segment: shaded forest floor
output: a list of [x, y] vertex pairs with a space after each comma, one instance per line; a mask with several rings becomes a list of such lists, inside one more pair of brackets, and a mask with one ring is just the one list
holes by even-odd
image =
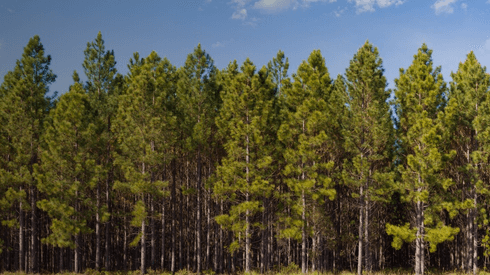
[[[61, 275], [134, 275], [142, 274], [138, 271], [130, 271], [126, 272], [122, 271], [106, 272], [105, 271], [99, 272], [89, 269], [84, 272], [79, 274], [71, 272], [55, 273]], [[387, 270], [373, 272], [369, 273], [365, 272], [362, 274], [371, 275], [391, 275], [414, 274], [412, 270], [400, 269], [385, 269]], [[428, 275], [462, 275], [466, 273], [459, 271], [452, 271], [454, 272], [431, 269], [424, 273]], [[301, 270], [291, 270], [286, 269], [279, 272], [270, 272], [264, 274], [266, 275], [302, 275]], [[307, 275], [356, 275], [356, 272], [343, 271], [341, 272], [328, 272], [324, 273], [320, 272], [311, 272]], [[147, 275], [158, 275], [162, 274], [167, 275], [172, 275], [172, 273], [167, 271], [162, 272], [158, 270], [148, 270]], [[178, 271], [173, 275], [198, 275], [196, 273], [185, 270]], [[20, 272], [1, 272], [0, 275], [28, 275], [28, 273]], [[215, 275], [215, 272], [211, 271], [203, 271], [202, 275]], [[479, 271], [478, 275], [490, 275], [490, 272], [486, 271]], [[248, 275], [260, 275], [261, 273], [253, 271]], [[242, 271], [234, 274], [237, 275], [246, 275]], [[51, 273], [41, 273], [44, 274], [53, 274]]]

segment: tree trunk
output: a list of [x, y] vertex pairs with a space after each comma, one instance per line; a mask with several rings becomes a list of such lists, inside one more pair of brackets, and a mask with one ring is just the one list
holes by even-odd
[[[250, 251], [251, 247], [250, 232], [250, 225], [249, 210], [247, 207], [246, 214], [246, 228], [245, 237], [246, 241], [245, 250], [245, 272], [250, 272]], [[246, 139], [246, 180], [247, 184], [246, 197], [246, 202], [249, 202], [249, 184], [250, 186], [249, 171], [250, 156], [249, 147], [249, 137], [247, 134]], [[248, 123], [248, 114], [247, 112], [247, 125]]]
[[162, 221], [161, 219], [162, 225], [162, 230], [161, 249], [161, 270], [163, 271], [165, 268], [165, 232], [166, 234], [165, 227], [165, 201], [163, 198], [162, 205]]
[[[307, 246], [306, 240], [307, 236], [306, 235], [306, 225], [305, 227], [306, 221], [306, 202], [304, 190], [302, 192], [302, 208], [303, 206], [302, 213], [302, 245], [301, 252], [302, 272], [303, 274], [307, 273], [307, 268], [306, 249], [306, 244]], [[304, 174], [303, 172], [302, 178], [304, 181]]]
[[360, 189], [360, 195], [359, 200], [360, 206], [359, 215], [358, 242], [358, 261], [357, 274], [360, 275], [362, 274], [363, 251], [363, 223], [364, 203], [363, 190], [363, 186], [361, 186]]
[[37, 191], [35, 187], [31, 185], [30, 189], [31, 195], [31, 243], [30, 250], [31, 248], [30, 255], [30, 271], [33, 273], [39, 273], [38, 252], [38, 216], [36, 203], [37, 201]]
[[197, 230], [196, 239], [196, 252], [197, 270], [197, 274], [200, 274], [202, 266], [201, 265], [201, 184], [202, 176], [201, 172], [202, 168], [200, 148], [198, 148], [197, 165], [197, 200], [196, 223]]
[[111, 227], [112, 211], [110, 195], [112, 176], [112, 170], [111, 147], [110, 143], [111, 123], [111, 119], [109, 114], [108, 118], [107, 131], [109, 135], [109, 139], [107, 142], [107, 155], [108, 173], [106, 181], [106, 200], [107, 210], [109, 214], [108, 220], [105, 224], [105, 271], [111, 271]]
[[172, 180], [171, 201], [171, 209], [172, 215], [171, 230], [172, 234], [171, 239], [171, 272], [174, 273], [175, 271], [175, 213], [176, 205], [175, 207], [176, 201], [175, 202], [176, 190], [176, 178], [175, 180], [176, 174], [175, 176], [176, 170], [176, 166], [175, 161], [176, 163], [175, 157], [172, 161]]
[[[77, 233], [75, 236], [75, 245], [74, 264], [74, 271], [75, 273], [79, 273], [81, 272], [80, 267], [80, 254], [81, 250], [80, 248], [81, 244], [80, 239], [80, 233]], [[78, 191], [76, 191], [75, 208], [75, 212], [78, 213], [80, 212], [79, 208], [78, 195]], [[77, 219], [78, 221], [78, 216]]]
[[95, 269], [100, 272], [101, 251], [100, 253], [101, 247], [101, 242], [100, 221], [100, 190], [100, 181], [97, 181], [96, 200], [96, 209], [97, 207], [96, 216], [96, 223], [95, 227], [96, 239], [96, 250]]
[[[152, 270], [156, 270], [156, 231], [155, 222], [153, 216], [155, 210], [154, 207], [154, 200], [152, 196], [150, 194], [149, 198], [150, 202], [150, 220], [151, 240], [150, 239], [151, 245], [151, 268]], [[153, 179], [153, 174], [152, 177]]]
[[[365, 196], [365, 202], [364, 206], [365, 210], [365, 214], [364, 219], [365, 219], [364, 228], [364, 240], [365, 256], [364, 254], [365, 260], [365, 267], [366, 271], [370, 272], [371, 270], [371, 256], [369, 242], [369, 202], [367, 194]], [[365, 187], [368, 188], [368, 186]]]
[[473, 239], [473, 274], [476, 275], [478, 270], [477, 266], [478, 254], [477, 256], [478, 240], [478, 234], [477, 232], [478, 228], [476, 223], [477, 213], [477, 195], [476, 188], [477, 187], [473, 186], [473, 197], [475, 208], [471, 210], [473, 211], [472, 217], [473, 233], [472, 231]]
[[[141, 274], [145, 274], [146, 272], [146, 241], [145, 237], [146, 233], [145, 231], [146, 229], [145, 224], [145, 220], [143, 219], [141, 226], [141, 261], [140, 270]], [[144, 199], [143, 200], [144, 202]]]
[[[23, 205], [22, 200], [20, 200], [19, 207], [19, 269], [21, 272], [26, 270], [24, 269], [25, 249], [25, 241], [24, 228], [25, 226], [24, 213], [22, 209]], [[20, 190], [22, 191], [22, 187]]]
[[[423, 204], [421, 201], [416, 201], [416, 219], [417, 229], [416, 238], [415, 265], [415, 271], [416, 275], [422, 275], [424, 272], [424, 260], [425, 262], [424, 253], [425, 246], [424, 243], [424, 225]], [[423, 190], [419, 187], [418, 192], [420, 192]], [[420, 182], [420, 176], [419, 179]]]
[[206, 244], [206, 264], [205, 268], [208, 269], [210, 268], [210, 240], [211, 226], [210, 221], [211, 217], [210, 212], [211, 202], [208, 195], [207, 197], [206, 202], [206, 217], [207, 221]]

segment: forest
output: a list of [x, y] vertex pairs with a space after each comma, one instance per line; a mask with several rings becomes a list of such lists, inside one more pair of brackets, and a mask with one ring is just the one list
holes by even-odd
[[60, 95], [50, 93], [49, 87], [57, 78], [50, 68], [51, 56], [47, 54], [38, 35], [31, 38], [14, 68], [5, 75], [0, 90], [0, 271], [38, 273], [101, 271], [138, 271], [144, 274], [151, 270], [221, 274], [277, 271], [283, 268], [298, 268], [302, 273], [350, 271], [359, 274], [398, 268], [417, 274], [425, 274], [429, 269], [450, 270], [474, 274], [490, 266], [490, 166], [490, 76], [471, 51], [447, 82], [432, 59], [432, 51], [425, 43], [414, 53], [411, 65], [400, 70], [393, 89], [388, 89], [379, 50], [367, 40], [354, 54], [343, 75], [330, 76], [322, 51], [314, 50], [290, 76], [288, 59], [282, 50], [260, 69], [248, 58], [242, 65], [234, 61], [221, 70], [216, 68], [210, 55], [199, 45], [188, 55], [184, 65], [178, 68], [154, 52], [143, 58], [136, 52], [128, 62], [126, 76], [117, 72], [114, 50], [107, 50], [100, 31], [95, 39], [87, 44], [83, 65], [86, 82], [74, 71], [72, 85]]

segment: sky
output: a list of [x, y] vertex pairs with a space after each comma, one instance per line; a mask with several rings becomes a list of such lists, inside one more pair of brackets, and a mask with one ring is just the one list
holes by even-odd
[[299, 65], [314, 49], [320, 49], [333, 80], [339, 74], [343, 74], [354, 54], [367, 40], [379, 49], [389, 88], [394, 88], [394, 79], [399, 76], [399, 69], [409, 66], [422, 43], [426, 43], [433, 52], [434, 66], [441, 66], [444, 79], [450, 81], [450, 74], [457, 70], [459, 62], [463, 62], [470, 51], [474, 51], [481, 64], [490, 68], [490, 0], [171, 0], [146, 0], [140, 1], [118, 0], [75, 1], [57, 0], [2, 0], [0, 7], [0, 83], [5, 74], [14, 68], [16, 60], [21, 58], [23, 49], [33, 35], [39, 35], [46, 53], [52, 56], [51, 68], [58, 78], [50, 87], [50, 92], [65, 93], [73, 81], [71, 77], [75, 69], [85, 81], [82, 64], [87, 43], [93, 41], [100, 30], [107, 50], [114, 50], [118, 72], [124, 74], [128, 73], [127, 64], [135, 51], [144, 57], [154, 50], [162, 57], [167, 57], [171, 63], [178, 67], [184, 64], [187, 56], [200, 43], [213, 59], [217, 68], [224, 69], [233, 59], [242, 64], [249, 57], [259, 69], [270, 61], [282, 49], [290, 63], [289, 75], [293, 74]]

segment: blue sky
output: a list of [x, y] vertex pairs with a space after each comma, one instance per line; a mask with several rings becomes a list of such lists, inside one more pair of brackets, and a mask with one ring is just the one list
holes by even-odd
[[73, 70], [77, 70], [83, 78], [83, 52], [88, 42], [93, 40], [101, 30], [107, 49], [114, 49], [119, 72], [127, 74], [127, 62], [137, 50], [141, 56], [146, 56], [153, 50], [176, 66], [183, 65], [187, 56], [199, 42], [210, 55], [219, 69], [226, 67], [229, 62], [235, 59], [241, 64], [248, 56], [259, 68], [275, 56], [278, 50], [283, 50], [290, 61], [290, 74], [295, 71], [301, 61], [306, 59], [314, 49], [320, 49], [333, 79], [338, 73], [343, 74], [355, 52], [367, 39], [379, 49], [390, 89], [394, 87], [394, 80], [399, 74], [399, 68], [405, 68], [409, 66], [418, 48], [425, 42], [433, 51], [434, 65], [441, 65], [445, 80], [449, 82], [451, 71], [456, 71], [459, 64], [472, 49], [483, 65], [490, 67], [490, 0], [275, 0], [191, 0], [173, 1], [153, 0], [135, 1], [123, 0], [75, 1], [7, 0], [0, 3], [0, 78], [14, 67], [30, 37], [39, 35], [47, 53], [53, 57], [51, 68], [58, 77], [50, 90], [64, 93], [72, 82], [71, 77]]

